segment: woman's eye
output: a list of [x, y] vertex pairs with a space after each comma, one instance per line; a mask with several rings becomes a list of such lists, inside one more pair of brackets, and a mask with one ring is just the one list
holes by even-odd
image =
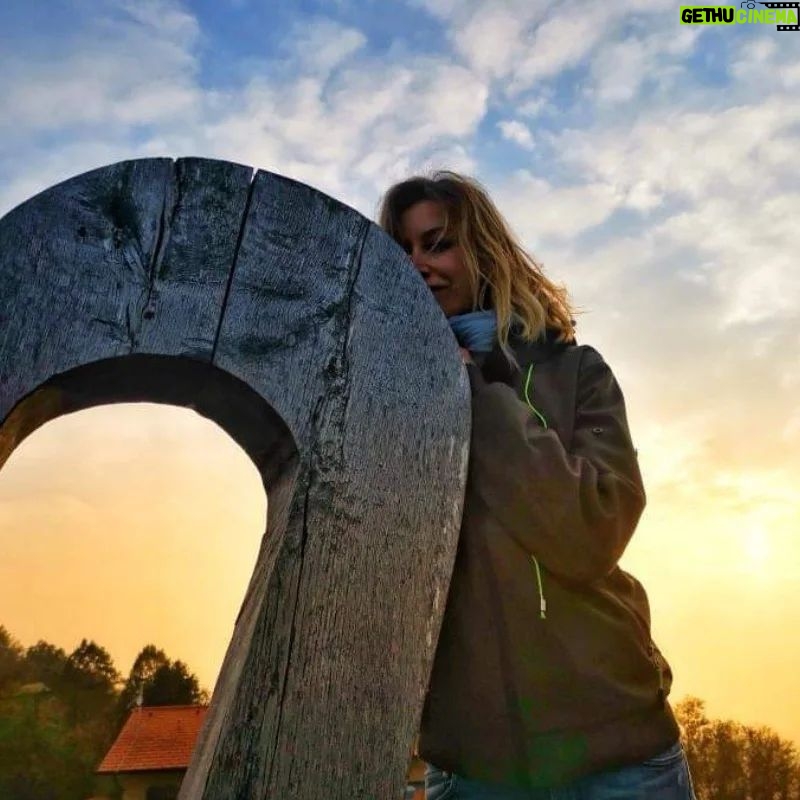
[[428, 247], [428, 251], [434, 253], [440, 253], [450, 249], [454, 244], [453, 240], [446, 239], [442, 239], [433, 243]]

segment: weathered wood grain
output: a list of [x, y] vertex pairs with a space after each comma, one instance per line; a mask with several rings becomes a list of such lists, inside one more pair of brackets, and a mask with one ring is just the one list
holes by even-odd
[[99, 403], [144, 400], [188, 406], [219, 423], [251, 455], [269, 496], [267, 528], [190, 769], [182, 786], [181, 798], [399, 798], [428, 678], [455, 554], [466, 471], [469, 424], [468, 383], [445, 319], [406, 257], [382, 232], [355, 211], [304, 185], [273, 175], [222, 162], [162, 159], [120, 163], [73, 179], [33, 198], [0, 221], [0, 465], [25, 435], [53, 416]]
[[200, 159], [184, 159], [177, 162], [165, 196], [165, 202], [159, 223], [157, 249], [152, 262], [136, 349], [142, 352], [161, 352], [168, 342], [171, 354], [207, 360], [212, 358], [238, 240], [236, 234], [242, 226], [253, 170], [247, 167]]
[[5, 418], [13, 404], [60, 371], [95, 360], [133, 353], [143, 315], [150, 266], [156, 249], [158, 226], [173, 165], [168, 159], [119, 163], [56, 186], [6, 214], [0, 227], [0, 419]]

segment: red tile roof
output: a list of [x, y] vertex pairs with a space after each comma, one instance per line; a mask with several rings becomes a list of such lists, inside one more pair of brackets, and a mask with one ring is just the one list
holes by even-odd
[[207, 706], [162, 706], [136, 708], [131, 714], [97, 770], [98, 773], [109, 773], [187, 768], [201, 726], [207, 710]]

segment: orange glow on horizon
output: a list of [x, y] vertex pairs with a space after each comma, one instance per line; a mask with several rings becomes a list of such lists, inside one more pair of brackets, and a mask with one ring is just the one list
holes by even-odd
[[[205, 688], [212, 690], [254, 562], [266, 520], [266, 499], [257, 471], [243, 451], [216, 425], [189, 410], [146, 404], [94, 408], [52, 421], [29, 437], [11, 457], [0, 474], [0, 622], [27, 647], [42, 638], [70, 651], [86, 636], [106, 647], [125, 676], [140, 648], [151, 642], [188, 664]], [[645, 425], [639, 446], [649, 505], [621, 565], [642, 581], [652, 602], [654, 636], [674, 669], [673, 702], [690, 693], [706, 700], [709, 715], [752, 724], [766, 724], [800, 744], [800, 705], [793, 685], [800, 661], [800, 642], [791, 633], [800, 627], [798, 513], [794, 489], [781, 476], [739, 475], [720, 468], [709, 470], [704, 482], [674, 480], [673, 475], [686, 473], [699, 456], [685, 441]]]

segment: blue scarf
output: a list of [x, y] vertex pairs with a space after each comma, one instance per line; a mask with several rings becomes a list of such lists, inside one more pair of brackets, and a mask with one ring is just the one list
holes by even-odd
[[447, 318], [457, 340], [461, 346], [474, 353], [489, 353], [494, 347], [497, 340], [497, 318], [494, 310], [484, 310], [467, 313]]

